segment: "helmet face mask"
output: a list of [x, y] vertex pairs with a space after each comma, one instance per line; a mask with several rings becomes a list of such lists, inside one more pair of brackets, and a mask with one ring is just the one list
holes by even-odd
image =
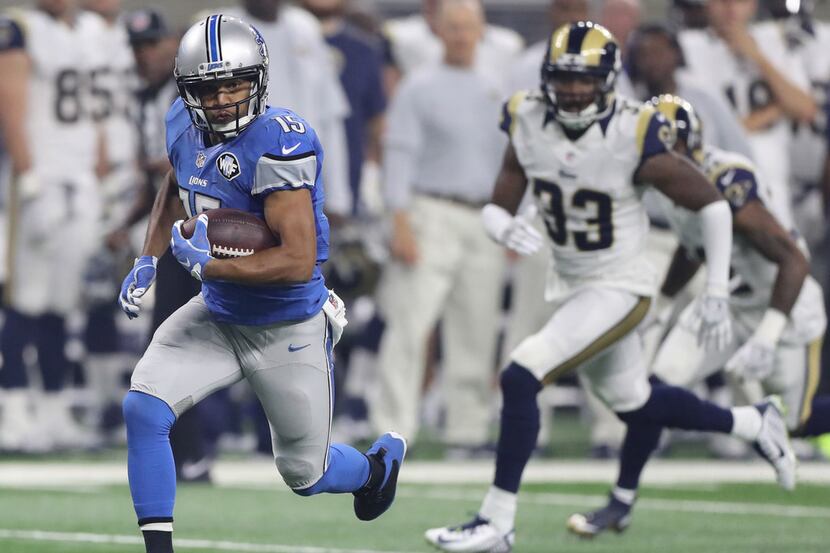
[[[266, 108], [268, 73], [268, 55], [264, 41], [257, 30], [239, 19], [222, 15], [213, 15], [191, 27], [182, 39], [176, 59], [174, 74], [179, 92], [192, 121], [197, 128], [225, 139], [236, 136], [256, 119]], [[250, 82], [249, 93], [240, 98], [238, 90], [222, 91], [226, 96], [232, 96], [234, 101], [220, 105], [204, 105], [204, 98], [212, 94], [218, 96], [221, 89], [239, 80]]]
[[541, 71], [542, 88], [555, 119], [565, 128], [577, 131], [586, 129], [595, 121], [607, 115], [613, 104], [616, 78], [621, 66], [619, 49], [612, 35], [602, 26], [588, 21], [564, 25], [554, 32], [548, 44], [548, 51]]

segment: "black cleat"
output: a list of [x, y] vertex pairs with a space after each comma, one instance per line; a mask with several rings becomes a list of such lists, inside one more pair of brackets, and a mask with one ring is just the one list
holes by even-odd
[[609, 529], [620, 533], [626, 530], [630, 524], [632, 506], [622, 502], [611, 495], [609, 502], [606, 506], [600, 509], [586, 513], [577, 513], [570, 516], [567, 522], [567, 527], [569, 531], [582, 537], [592, 538]]

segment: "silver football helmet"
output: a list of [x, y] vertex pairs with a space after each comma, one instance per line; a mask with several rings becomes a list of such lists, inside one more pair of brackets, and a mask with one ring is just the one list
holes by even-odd
[[[214, 14], [195, 24], [185, 33], [179, 46], [175, 62], [174, 75], [180, 94], [195, 126], [201, 130], [225, 137], [235, 136], [254, 121], [266, 108], [269, 57], [264, 39], [254, 27], [237, 18], [221, 14]], [[207, 82], [242, 78], [252, 82], [250, 96], [233, 104], [207, 108], [203, 106], [198, 91], [199, 86]], [[227, 109], [236, 107], [236, 119], [223, 124], [211, 123], [206, 112], [212, 109]], [[245, 113], [240, 113], [247, 106]]]

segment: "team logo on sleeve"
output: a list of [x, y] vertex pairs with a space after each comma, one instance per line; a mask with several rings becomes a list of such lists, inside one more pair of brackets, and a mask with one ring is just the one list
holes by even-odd
[[240, 165], [236, 157], [233, 153], [227, 152], [217, 158], [216, 165], [220, 173], [229, 181], [239, 176], [241, 172]]
[[197, 168], [201, 168], [205, 166], [206, 160], [206, 156], [204, 152], [200, 151], [197, 155], [195, 162], [195, 164]]
[[723, 190], [723, 195], [732, 206], [736, 208], [743, 207], [747, 202], [754, 183], [748, 179], [731, 182], [734, 177], [735, 170], [731, 170], [725, 177], [722, 182], [727, 183]]

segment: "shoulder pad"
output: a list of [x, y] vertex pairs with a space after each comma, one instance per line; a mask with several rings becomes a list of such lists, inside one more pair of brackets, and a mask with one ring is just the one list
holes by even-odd
[[637, 115], [635, 135], [635, 141], [640, 157], [640, 163], [655, 155], [667, 152], [674, 146], [674, 134], [667, 119], [652, 106], [642, 104], [636, 108]]
[[8, 10], [0, 14], [0, 52], [25, 48], [26, 29], [22, 14], [19, 10]]
[[753, 199], [759, 199], [758, 185], [754, 169], [749, 165], [733, 162], [729, 162], [713, 166], [707, 175], [728, 202], [733, 213], [738, 211]]
[[533, 90], [521, 90], [516, 92], [503, 104], [499, 128], [511, 137], [514, 130], [517, 113], [525, 106], [542, 101], [544, 101], [541, 92]]

